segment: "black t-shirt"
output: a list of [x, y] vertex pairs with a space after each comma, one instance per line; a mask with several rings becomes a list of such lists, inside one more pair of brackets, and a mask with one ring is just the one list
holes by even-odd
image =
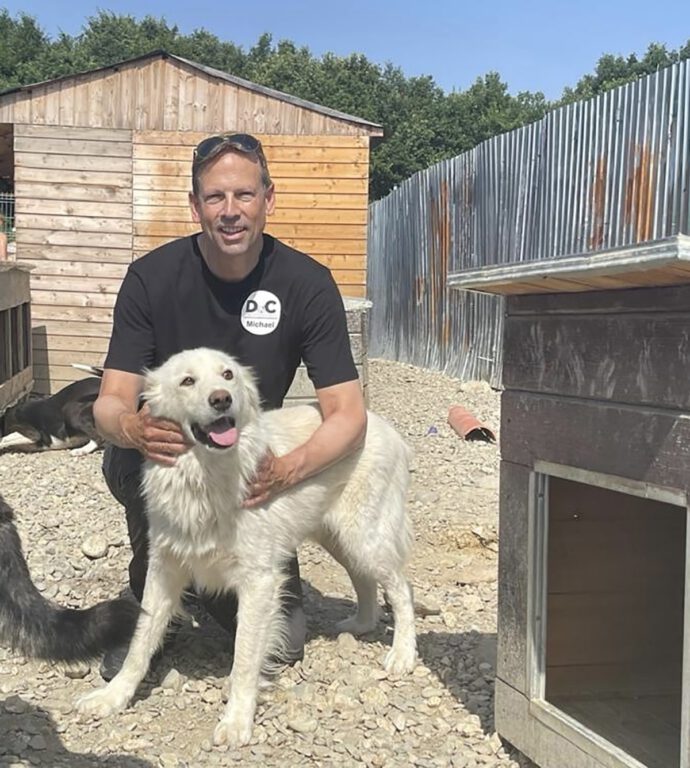
[[115, 307], [113, 330], [105, 367], [135, 373], [157, 366], [179, 351], [204, 346], [223, 350], [254, 370], [265, 407], [280, 407], [301, 359], [305, 362], [309, 376], [317, 389], [357, 379], [357, 373], [352, 357], [343, 302], [328, 268], [266, 234], [260, 259], [254, 270], [241, 282], [227, 282], [216, 277], [207, 267], [197, 244], [197, 234], [164, 245], [131, 264], [121, 286]]

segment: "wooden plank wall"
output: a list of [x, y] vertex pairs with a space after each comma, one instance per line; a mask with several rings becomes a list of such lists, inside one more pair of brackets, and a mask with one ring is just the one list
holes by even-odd
[[17, 253], [20, 261], [34, 265], [31, 273], [34, 370], [37, 391], [54, 391], [81, 375], [69, 366], [73, 362], [101, 364], [110, 332], [114, 299], [132, 255], [132, 179], [131, 132], [122, 130], [73, 128], [58, 126], [32, 126], [17, 124], [15, 128], [15, 176]]
[[[190, 186], [190, 161], [192, 148], [206, 133], [131, 131], [17, 124], [15, 128], [15, 178], [18, 258], [34, 266], [31, 279], [33, 312], [34, 372], [37, 392], [55, 391], [80, 375], [69, 365], [73, 362], [101, 364], [107, 346], [115, 296], [130, 260], [165, 242], [199, 228], [191, 220], [187, 197]], [[269, 232], [318, 259], [331, 269], [344, 295], [364, 297], [366, 286], [366, 229], [368, 169], [368, 136], [261, 136], [278, 192], [276, 212], [266, 227]]]
[[549, 487], [547, 641], [546, 699], [552, 701], [559, 696], [628, 692], [632, 694], [678, 692], [681, 672], [685, 575], [685, 508], [558, 478], [551, 478]]
[[560, 395], [578, 399], [678, 409], [690, 409], [690, 393], [686, 384], [690, 371], [690, 342], [687, 331], [690, 302], [690, 285], [655, 289], [526, 296], [510, 300], [509, 315], [505, 327], [503, 373], [506, 390]]
[[[368, 202], [369, 140], [367, 136], [334, 136], [260, 135], [277, 192], [276, 212], [267, 222], [267, 231], [293, 247], [305, 251], [330, 268], [343, 294], [363, 298], [366, 290], [366, 229]], [[133, 137], [133, 173], [134, 257], [139, 256], [176, 237], [198, 231], [198, 226], [192, 222], [187, 196], [191, 185], [190, 167], [193, 148], [206, 134], [194, 132], [135, 131]]]
[[320, 111], [266, 95], [211, 75], [195, 67], [171, 59], [152, 58], [41, 84], [0, 96], [0, 123], [18, 123], [154, 130], [214, 132], [227, 129], [257, 133], [335, 134], [342, 135], [381, 134], [379, 129], [327, 115]]

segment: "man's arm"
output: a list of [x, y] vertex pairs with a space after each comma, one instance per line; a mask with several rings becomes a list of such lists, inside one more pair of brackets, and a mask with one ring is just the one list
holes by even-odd
[[162, 464], [173, 465], [176, 457], [188, 449], [185, 439], [178, 425], [172, 422], [151, 417], [147, 406], [138, 409], [140, 395], [143, 389], [143, 376], [114, 369], [105, 369], [99, 395], [94, 404], [94, 416], [97, 430], [106, 440], [120, 447], [137, 449], [147, 458]]
[[308, 441], [282, 457], [268, 456], [262, 465], [249, 491], [249, 496], [244, 505], [249, 507], [259, 505], [275, 494], [312, 476], [349, 454], [361, 445], [366, 434], [367, 414], [362, 392], [358, 379], [315, 390], [323, 416], [323, 422]]

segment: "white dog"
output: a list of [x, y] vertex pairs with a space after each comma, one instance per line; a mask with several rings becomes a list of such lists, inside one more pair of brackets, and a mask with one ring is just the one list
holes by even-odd
[[415, 665], [416, 651], [412, 592], [402, 572], [412, 538], [405, 509], [409, 451], [399, 434], [381, 418], [370, 413], [364, 447], [315, 476], [280, 494], [256, 509], [241, 507], [247, 486], [267, 448], [280, 456], [308, 439], [321, 423], [320, 411], [311, 405], [260, 412], [258, 392], [250, 372], [225, 353], [203, 348], [179, 353], [147, 376], [145, 395], [153, 415], [177, 421], [195, 445], [170, 468], [147, 462], [142, 481], [150, 527], [150, 561], [139, 622], [122, 669], [107, 686], [79, 699], [78, 711], [104, 716], [124, 709], [135, 693], [178, 605], [182, 591], [190, 582], [209, 593], [235, 590], [240, 600], [228, 704], [214, 735], [215, 744], [243, 745], [250, 741], [262, 666], [269, 654], [279, 648], [283, 626], [280, 601], [284, 564], [308, 536], [316, 540], [345, 567], [352, 580], [358, 599], [357, 613], [338, 628], [359, 634], [373, 630], [378, 620], [377, 583], [383, 587], [394, 612], [395, 634], [384, 665], [393, 674], [409, 673]]

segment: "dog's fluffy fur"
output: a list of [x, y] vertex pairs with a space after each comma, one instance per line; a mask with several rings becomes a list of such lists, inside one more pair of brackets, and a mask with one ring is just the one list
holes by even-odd
[[11, 509], [0, 496], [0, 644], [8, 646], [26, 656], [57, 662], [72, 662], [88, 660], [129, 640], [134, 631], [139, 611], [135, 603], [125, 600], [106, 601], [84, 610], [62, 608], [45, 599], [33, 583], [22, 550]]
[[[89, 453], [102, 446], [102, 441], [96, 430], [93, 415], [93, 404], [98, 395], [101, 381], [96, 375], [69, 384], [52, 396], [33, 398], [12, 407], [5, 412], [1, 425], [3, 436], [0, 440], [0, 452], [31, 452], [69, 448], [77, 455]], [[88, 368], [95, 373], [100, 369]]]
[[214, 733], [215, 744], [243, 745], [250, 741], [261, 669], [268, 655], [279, 648], [283, 629], [279, 597], [285, 577], [282, 566], [308, 536], [314, 538], [347, 569], [359, 600], [356, 614], [340, 626], [340, 630], [360, 634], [372, 630], [378, 621], [377, 583], [383, 587], [394, 612], [395, 634], [384, 664], [393, 675], [411, 672], [417, 656], [411, 588], [402, 573], [412, 538], [404, 502], [409, 478], [409, 451], [399, 434], [381, 418], [370, 413], [364, 447], [315, 476], [280, 494], [258, 508], [241, 507], [248, 484], [267, 448], [280, 456], [308, 439], [323, 420], [316, 406], [299, 406], [260, 413], [258, 392], [250, 372], [224, 353], [200, 348], [175, 355], [147, 377], [146, 397], [153, 415], [178, 421], [194, 446], [170, 468], [149, 463], [144, 470], [143, 486], [150, 526], [150, 562], [139, 623], [122, 671], [104, 688], [82, 697], [77, 704], [79, 711], [103, 716], [126, 708], [142, 678], [189, 581], [207, 592], [236, 591], [240, 602], [228, 705]]

